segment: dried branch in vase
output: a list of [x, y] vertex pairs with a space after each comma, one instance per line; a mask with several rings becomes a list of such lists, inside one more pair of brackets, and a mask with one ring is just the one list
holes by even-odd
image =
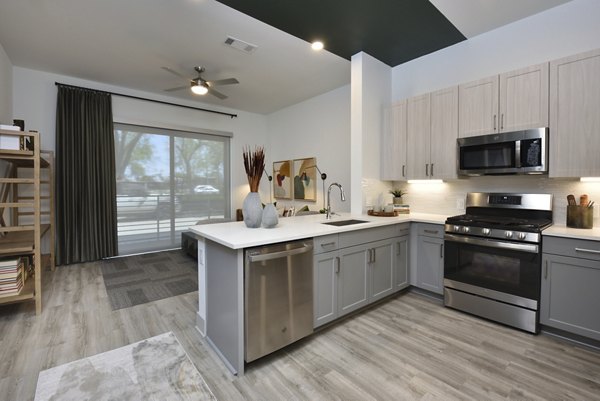
[[259, 185], [265, 166], [264, 159], [265, 161], [264, 148], [262, 147], [256, 147], [254, 151], [251, 151], [249, 147], [243, 149], [243, 155], [244, 165], [250, 188], [250, 192], [258, 192]]

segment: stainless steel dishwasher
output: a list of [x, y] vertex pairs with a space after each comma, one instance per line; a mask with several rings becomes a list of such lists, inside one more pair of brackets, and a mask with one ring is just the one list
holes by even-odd
[[245, 249], [244, 279], [245, 321], [245, 360], [249, 362], [268, 354], [304, 337], [313, 332], [313, 240], [309, 239], [254, 248]]

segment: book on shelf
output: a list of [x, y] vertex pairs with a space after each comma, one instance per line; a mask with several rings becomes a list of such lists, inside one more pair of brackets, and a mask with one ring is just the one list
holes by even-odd
[[0, 260], [0, 268], [5, 267], [9, 267], [18, 266], [20, 259], [20, 258], [15, 259], [13, 258], [9, 259], [4, 259]]

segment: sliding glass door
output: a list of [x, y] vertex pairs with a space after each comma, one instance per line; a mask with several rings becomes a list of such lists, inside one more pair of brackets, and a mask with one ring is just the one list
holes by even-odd
[[229, 137], [120, 124], [115, 124], [115, 140], [119, 255], [180, 247], [181, 232], [200, 221], [229, 219], [230, 201], [229, 186]]

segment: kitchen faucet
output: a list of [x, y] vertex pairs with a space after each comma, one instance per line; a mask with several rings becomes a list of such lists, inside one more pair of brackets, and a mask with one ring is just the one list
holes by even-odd
[[331, 190], [333, 186], [337, 186], [340, 189], [341, 201], [345, 201], [345, 193], [342, 186], [338, 183], [333, 183], [329, 185], [327, 195], [326, 220], [327, 219], [331, 219], [331, 214], [332, 214], [331, 210], [330, 201], [330, 196]]

